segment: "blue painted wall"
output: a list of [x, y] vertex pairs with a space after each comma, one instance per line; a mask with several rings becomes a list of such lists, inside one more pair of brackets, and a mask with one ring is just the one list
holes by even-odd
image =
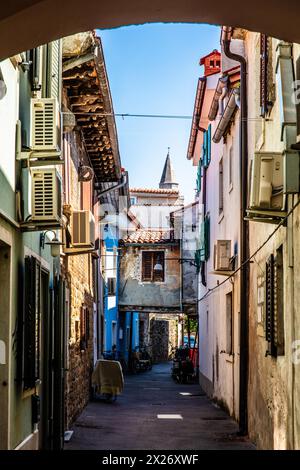
[[133, 312], [131, 317], [131, 312], [121, 312], [119, 320], [120, 328], [122, 331], [122, 338], [119, 342], [120, 350], [122, 357], [128, 365], [130, 346], [131, 324], [133, 324], [132, 341], [132, 345], [131, 343], [132, 350], [139, 346], [139, 312]]
[[[103, 236], [105, 248], [105, 264], [104, 262], [105, 269], [104, 276], [105, 280], [104, 291], [104, 301], [105, 341], [105, 351], [111, 352], [114, 343], [119, 351], [119, 337], [118, 298], [118, 253], [117, 249], [118, 245], [118, 238], [117, 231], [114, 226], [106, 225], [103, 231]], [[108, 295], [108, 287], [107, 278], [116, 276], [116, 295]], [[111, 268], [111, 261], [114, 253], [117, 257], [115, 264], [116, 268], [115, 273]], [[115, 334], [116, 342], [113, 338], [113, 326], [116, 332]]]

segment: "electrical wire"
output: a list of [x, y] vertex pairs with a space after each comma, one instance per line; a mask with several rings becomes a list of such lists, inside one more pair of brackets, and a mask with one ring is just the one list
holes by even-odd
[[200, 302], [206, 298], [217, 289], [223, 285], [229, 280], [237, 274], [246, 264], [250, 263], [251, 260], [255, 258], [255, 257], [270, 240], [279, 229], [280, 227], [284, 225], [284, 224], [300, 203], [300, 197], [298, 200], [292, 207], [285, 217], [281, 220], [277, 226], [273, 231], [261, 245], [254, 252], [250, 257], [246, 260], [231, 274], [224, 280], [221, 283], [210, 289], [197, 301]]
[[[109, 116], [120, 117], [123, 119], [126, 117], [141, 118], [145, 118], [166, 119], [173, 119], [190, 120], [194, 119], [192, 115], [184, 115], [162, 114], [143, 114], [121, 113], [112, 113], [90, 112], [77, 112], [75, 111], [71, 113], [75, 115], [86, 116], [94, 116], [105, 117]], [[259, 121], [263, 118], [259, 117], [248, 117], [246, 121]], [[69, 112], [62, 112], [62, 114], [69, 114]]]

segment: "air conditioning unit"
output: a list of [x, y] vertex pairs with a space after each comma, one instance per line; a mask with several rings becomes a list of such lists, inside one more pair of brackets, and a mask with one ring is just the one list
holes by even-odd
[[56, 98], [31, 98], [31, 133], [30, 148], [35, 152], [60, 152], [61, 144], [61, 128], [59, 106]]
[[283, 191], [283, 154], [279, 152], [255, 152], [254, 159], [252, 164], [251, 187], [250, 198], [249, 205], [250, 209], [284, 210], [285, 202]]
[[52, 168], [46, 168], [40, 169], [36, 168], [31, 170], [31, 221], [56, 221], [60, 222], [62, 218], [62, 204], [61, 200], [62, 196], [62, 183], [60, 175], [56, 169]]
[[71, 217], [71, 243], [72, 247], [90, 247], [94, 246], [95, 242], [95, 222], [93, 214], [87, 210], [73, 210]]
[[230, 271], [232, 270], [231, 259], [231, 240], [217, 240], [215, 245], [214, 246], [214, 270], [217, 271]]

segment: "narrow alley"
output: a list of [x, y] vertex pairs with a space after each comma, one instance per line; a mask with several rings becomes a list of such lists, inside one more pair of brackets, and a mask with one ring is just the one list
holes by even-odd
[[[113, 405], [98, 401], [90, 402], [73, 426], [74, 433], [70, 442], [65, 445], [65, 450], [135, 450], [142, 449], [159, 450], [163, 449], [226, 450], [249, 450], [255, 447], [245, 438], [237, 437], [238, 426], [228, 415], [217, 406], [211, 403], [196, 383], [185, 385], [175, 383], [171, 378], [170, 363], [163, 363], [154, 366], [152, 370], [143, 374], [125, 376], [124, 392]], [[158, 419], [159, 415], [174, 415], [167, 419]], [[176, 420], [175, 415], [181, 415]]]

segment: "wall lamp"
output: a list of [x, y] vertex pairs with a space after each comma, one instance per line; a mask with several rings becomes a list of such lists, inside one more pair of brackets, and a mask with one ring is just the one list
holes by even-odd
[[[59, 241], [56, 234], [54, 230], [49, 230], [42, 233], [41, 232], [40, 239], [40, 247], [44, 249], [45, 244], [50, 245], [51, 249], [51, 256], [54, 258], [59, 256], [60, 254], [60, 246], [65, 245], [60, 241]], [[48, 233], [50, 232], [55, 236], [49, 242], [45, 242], [46, 234]]]

